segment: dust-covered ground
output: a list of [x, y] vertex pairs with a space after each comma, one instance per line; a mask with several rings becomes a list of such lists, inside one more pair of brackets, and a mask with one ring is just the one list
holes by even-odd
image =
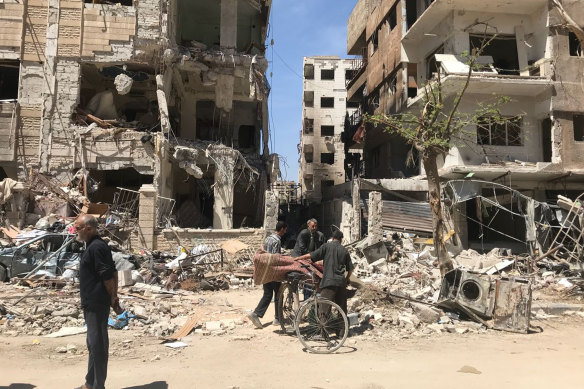
[[[582, 388], [584, 377], [582, 366], [584, 359], [584, 321], [579, 315], [532, 322], [544, 331], [526, 335], [492, 331], [481, 333], [436, 333], [391, 341], [362, 335], [351, 335], [340, 352], [330, 355], [315, 355], [304, 352], [297, 338], [280, 334], [278, 327], [268, 325], [274, 311], [272, 305], [265, 318], [266, 327], [259, 331], [246, 322], [234, 330], [216, 335], [194, 333], [183, 339], [189, 346], [178, 350], [167, 348], [156, 338], [135, 330], [110, 330], [110, 358], [107, 388], [161, 389], [166, 388], [353, 388], [361, 389], [394, 388], [548, 388], [558, 386], [562, 388]], [[0, 388], [73, 388], [82, 384], [86, 368], [85, 334], [55, 339], [30, 336], [0, 337]], [[212, 301], [229, 303], [229, 311], [207, 305], [205, 314], [214, 319], [225, 317], [243, 317], [245, 309], [253, 308], [261, 296], [261, 288], [249, 290], [235, 290], [213, 293]], [[57, 354], [56, 348], [69, 346], [70, 352]]]

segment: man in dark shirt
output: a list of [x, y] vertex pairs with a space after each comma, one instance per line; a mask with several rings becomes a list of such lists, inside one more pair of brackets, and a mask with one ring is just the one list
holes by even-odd
[[[274, 281], [263, 284], [263, 295], [258, 305], [254, 311], [248, 314], [248, 317], [258, 329], [263, 329], [263, 326], [260, 320], [264, 315], [272, 299], [272, 295], [274, 297], [275, 311], [275, 318], [271, 324], [276, 326], [280, 325], [278, 307], [278, 292], [281, 285], [281, 282]], [[287, 231], [287, 224], [280, 220], [276, 225], [276, 229], [274, 233], [266, 238], [264, 242], [264, 247], [267, 252], [271, 254], [281, 254], [281, 239]]]
[[322, 260], [324, 266], [322, 279], [320, 283], [321, 292], [321, 296], [337, 303], [346, 314], [347, 312], [347, 296], [346, 287], [354, 268], [349, 252], [342, 245], [343, 233], [337, 230], [333, 233], [331, 241], [323, 245], [318, 249], [308, 254], [295, 258], [297, 260], [302, 260], [311, 259], [313, 263]]
[[79, 271], [81, 303], [87, 327], [87, 345], [89, 353], [88, 371], [82, 389], [103, 389], [107, 375], [109, 344], [107, 325], [110, 307], [118, 314], [122, 313], [117, 294], [118, 279], [114, 261], [113, 261], [110, 248], [97, 234], [98, 223], [94, 216], [84, 215], [77, 219], [75, 226], [79, 240], [86, 242], [87, 246], [81, 257]]
[[318, 224], [316, 219], [310, 219], [307, 223], [307, 228], [302, 230], [298, 235], [296, 243], [294, 248], [291, 254], [292, 257], [297, 257], [314, 251], [322, 246], [325, 242], [325, 238], [323, 233], [317, 230]]

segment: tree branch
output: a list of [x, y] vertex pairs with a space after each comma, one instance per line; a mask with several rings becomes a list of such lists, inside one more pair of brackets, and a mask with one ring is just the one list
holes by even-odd
[[584, 29], [577, 24], [567, 12], [564, 8], [560, 0], [551, 0], [551, 2], [554, 7], [565, 21], [569, 30], [575, 34], [581, 45], [584, 49]]

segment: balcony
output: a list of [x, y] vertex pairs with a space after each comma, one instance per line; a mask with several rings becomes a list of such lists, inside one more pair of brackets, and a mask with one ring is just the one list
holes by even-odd
[[548, 4], [547, 0], [494, 0], [488, 1], [460, 0], [435, 0], [421, 15], [403, 37], [402, 40], [403, 44], [413, 47], [434, 36], [432, 32], [443, 24], [445, 19], [455, 11], [459, 15], [463, 15], [470, 12], [486, 15], [490, 14], [515, 15], [530, 15]]

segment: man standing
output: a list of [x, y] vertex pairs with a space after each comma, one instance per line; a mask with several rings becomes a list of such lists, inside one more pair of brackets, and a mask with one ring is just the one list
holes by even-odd
[[306, 229], [304, 229], [298, 234], [296, 243], [291, 255], [293, 257], [297, 257], [314, 251], [322, 246], [325, 242], [325, 238], [323, 233], [317, 230], [318, 224], [316, 219], [312, 218], [313, 219], [308, 220]]
[[[271, 301], [273, 295], [275, 304], [275, 318], [272, 323], [274, 325], [280, 325], [278, 317], [279, 317], [278, 306], [278, 291], [282, 283], [274, 281], [263, 284], [263, 295], [258, 305], [254, 311], [248, 314], [249, 318], [258, 329], [262, 329], [263, 326], [260, 320], [264, 315]], [[271, 254], [281, 254], [281, 239], [287, 230], [287, 224], [282, 221], [278, 221], [275, 232], [266, 238], [264, 242], [265, 251]]]
[[79, 240], [84, 241], [87, 245], [80, 261], [79, 273], [81, 302], [87, 327], [87, 345], [89, 353], [88, 370], [82, 389], [103, 389], [107, 375], [109, 344], [107, 325], [110, 308], [111, 306], [117, 314], [123, 313], [117, 294], [118, 279], [114, 261], [113, 261], [110, 248], [98, 235], [98, 223], [96, 218], [88, 215], [83, 215], [77, 219], [75, 226]]
[[308, 254], [295, 258], [295, 260], [302, 260], [311, 259], [313, 263], [322, 260], [324, 266], [322, 279], [320, 283], [321, 292], [321, 296], [337, 303], [346, 314], [347, 312], [347, 294], [346, 287], [354, 268], [349, 252], [341, 244], [343, 237], [342, 232], [337, 230], [333, 233], [331, 242], [327, 242], [318, 249]]

